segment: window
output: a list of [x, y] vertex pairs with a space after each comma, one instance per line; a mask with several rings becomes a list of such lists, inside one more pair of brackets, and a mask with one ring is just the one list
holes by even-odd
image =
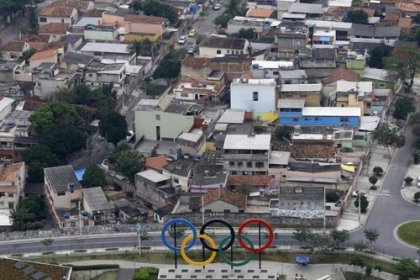
[[348, 120], [348, 117], [340, 117], [340, 121], [343, 122], [348, 122], [349, 118]]
[[237, 165], [239, 168], [243, 167], [243, 162], [238, 162]]
[[41, 22], [47, 22], [47, 18], [43, 17], [40, 17], [39, 20]]
[[65, 21], [62, 17], [61, 22], [62, 23], [66, 22]]
[[279, 75], [279, 71], [273, 71], [273, 75]]
[[384, 83], [379, 83], [378, 87], [379, 86], [381, 88], [385, 88], [386, 86], [386, 84]]
[[88, 77], [93, 77], [93, 74], [89, 73], [91, 74], [88, 74]]
[[76, 227], [76, 223], [75, 222], [71, 222], [70, 225], [70, 227]]
[[247, 162], [247, 168], [252, 168], [253, 166], [252, 161], [248, 161], [250, 162]]
[[14, 197], [14, 193], [10, 193], [9, 192], [8, 197], [13, 198]]
[[258, 101], [258, 92], [253, 92], [253, 101]]
[[65, 194], [65, 192], [63, 191], [59, 191], [58, 193], [57, 191], [57, 196], [64, 196]]
[[264, 162], [256, 162], [255, 166], [258, 168], [260, 168], [264, 167]]
[[155, 120], [158, 121], [160, 120], [160, 115], [158, 114], [156, 115], [155, 116]]
[[221, 50], [217, 50], [216, 52], [217, 54], [221, 54]]
[[230, 50], [227, 50], [228, 55], [230, 52]]
[[175, 184], [179, 184], [179, 179], [175, 178], [174, 177], [174, 182]]
[[234, 161], [230, 161], [229, 164], [231, 166], [235, 166], [235, 162]]
[[13, 202], [9, 202], [8, 205], [9, 209], [13, 209], [14, 207], [14, 203]]
[[298, 122], [299, 120], [299, 118], [293, 118], [294, 123], [295, 122]]

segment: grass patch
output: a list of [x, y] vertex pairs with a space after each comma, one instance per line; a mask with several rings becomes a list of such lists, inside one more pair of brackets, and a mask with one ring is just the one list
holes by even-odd
[[415, 246], [420, 246], [420, 221], [413, 221], [402, 225], [398, 228], [397, 235], [398, 233], [399, 238], [405, 242]]
[[159, 269], [152, 267], [141, 267], [143, 268], [136, 269], [134, 273], [134, 279], [151, 280], [157, 280], [158, 279]]
[[362, 279], [367, 280], [382, 280], [384, 279], [380, 278], [372, 276], [367, 277], [364, 275], [360, 273], [347, 271], [344, 273], [346, 280], [358, 280]]

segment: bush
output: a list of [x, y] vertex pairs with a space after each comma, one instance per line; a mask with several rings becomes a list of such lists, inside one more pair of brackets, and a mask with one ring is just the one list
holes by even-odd
[[414, 195], [414, 201], [415, 203], [419, 203], [420, 201], [420, 192], [416, 192]]
[[406, 185], [411, 185], [411, 183], [412, 183], [414, 179], [412, 177], [408, 176], [404, 179], [404, 181]]
[[336, 191], [327, 191], [326, 194], [326, 201], [329, 202], [333, 203], [337, 202], [340, 198], [340, 194]]
[[133, 280], [149, 280], [154, 278], [151, 276], [156, 276], [156, 279], [158, 274], [158, 269], [157, 268], [149, 267], [141, 267], [143, 268], [136, 269], [133, 278]]
[[377, 186], [373, 185], [372, 186], [371, 185], [369, 189], [372, 190], [376, 190], [379, 188]]
[[420, 164], [420, 153], [417, 151], [412, 154], [413, 158], [413, 163], [416, 164]]
[[375, 176], [370, 176], [369, 178], [369, 182], [373, 185], [374, 185], [378, 182], [378, 178]]
[[97, 265], [91, 265], [79, 266], [75, 266], [71, 265], [74, 271], [89, 270], [94, 270], [111, 269], [119, 269], [120, 267], [119, 265], [111, 264], [99, 264]]
[[373, 169], [373, 172], [376, 177], [382, 177], [383, 175], [384, 170], [379, 166], [375, 166]]
[[341, 152], [346, 153], [350, 153], [354, 151], [352, 148], [348, 147], [343, 147], [341, 150]]

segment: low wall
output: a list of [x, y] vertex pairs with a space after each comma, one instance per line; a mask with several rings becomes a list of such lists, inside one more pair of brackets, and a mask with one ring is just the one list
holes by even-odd
[[[204, 213], [204, 221], [215, 219], [220, 219], [224, 220], [228, 222], [234, 226], [239, 226], [243, 222], [248, 219], [254, 218], [258, 218], [263, 219], [270, 223], [274, 227], [294, 227], [301, 228], [299, 227], [323, 228], [323, 218], [315, 219], [304, 219], [293, 217], [282, 217], [274, 216], [269, 213]], [[191, 221], [194, 225], [199, 226], [203, 223], [202, 216], [202, 212], [189, 212], [187, 213], [178, 213], [169, 215], [165, 218], [165, 222], [169, 219], [178, 217], [177, 218], [181, 217]], [[326, 216], [326, 227], [331, 228], [336, 227], [338, 222], [337, 217]]]

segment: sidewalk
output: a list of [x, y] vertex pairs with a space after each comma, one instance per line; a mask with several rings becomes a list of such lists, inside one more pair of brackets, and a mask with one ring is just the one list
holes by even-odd
[[[355, 268], [349, 265], [335, 264], [311, 264], [307, 266], [302, 266], [294, 264], [268, 261], [262, 261], [262, 269], [269, 269], [275, 271], [280, 275], [286, 275], [286, 279], [292, 279], [296, 274], [301, 275], [301, 274], [309, 280], [313, 280], [333, 274], [340, 270], [347, 271], [355, 271]], [[84, 261], [73, 262], [67, 263], [73, 265], [85, 265], [108, 264], [118, 264], [121, 269], [133, 269], [143, 267], [170, 268], [174, 268], [174, 265], [162, 264], [138, 263], [136, 262], [112, 260], [86, 260]], [[222, 263], [213, 263], [206, 267], [206, 269], [217, 268], [231, 269], [229, 265]], [[379, 277], [385, 280], [390, 280], [395, 279], [392, 274], [381, 272]], [[258, 261], [252, 261], [244, 267], [249, 268], [258, 269]], [[188, 265], [178, 265], [178, 269], [186, 268], [187, 267], [192, 267]], [[375, 276], [378, 275], [375, 271]], [[356, 271], [360, 273], [360, 270]]]
[[418, 186], [419, 182], [418, 182], [417, 178], [420, 177], [420, 165], [416, 165], [412, 164], [408, 170], [406, 177], [410, 177], [414, 179], [410, 186], [401, 185], [401, 194], [404, 199], [408, 202], [414, 205], [420, 206], [420, 203], [417, 203], [417, 204], [413, 202], [414, 196], [415, 193], [420, 192], [420, 187]]
[[[369, 163], [364, 167], [354, 187], [353, 191], [358, 191], [365, 194], [369, 202], [368, 213], [360, 214], [360, 219], [358, 209], [354, 205], [355, 198], [351, 198], [338, 224], [337, 229], [340, 230], [345, 230], [352, 231], [356, 230], [363, 225], [368, 217], [370, 209], [371, 209], [378, 195], [390, 195], [385, 191], [381, 191], [381, 186], [386, 176], [388, 168], [390, 165], [394, 150], [389, 150], [385, 147], [381, 145], [375, 145], [371, 152]], [[377, 181], [378, 190], [370, 190], [371, 183], [369, 182], [369, 178], [373, 173], [373, 167], [380, 166], [384, 171], [384, 176]]]

